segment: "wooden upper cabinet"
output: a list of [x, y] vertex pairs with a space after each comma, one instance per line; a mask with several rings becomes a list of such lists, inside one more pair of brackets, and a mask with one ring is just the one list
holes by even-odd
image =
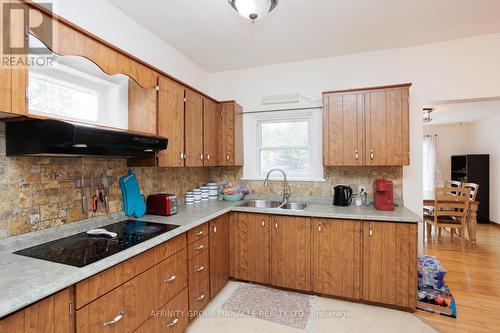
[[167, 149], [159, 153], [159, 167], [184, 167], [184, 102], [185, 90], [183, 86], [165, 77], [161, 76], [159, 80], [158, 118], [158, 135], [168, 138], [168, 144]]
[[[11, 108], [11, 70], [10, 66], [5, 66], [0, 63], [0, 112], [6, 113], [10, 113], [12, 109]], [[4, 18], [4, 9], [9, 10], [11, 4], [2, 0], [0, 3], [0, 17]], [[0, 43], [0, 55], [5, 56], [11, 55], [7, 53], [7, 50], [4, 50], [4, 43]]]
[[65, 333], [74, 331], [74, 288], [70, 287], [59, 292], [4, 318], [0, 319], [0, 332], [33, 333], [45, 332], [50, 333]]
[[368, 221], [363, 223], [363, 288], [362, 299], [366, 301], [382, 303], [414, 310], [416, 305], [417, 275], [417, 224], [381, 222], [372, 222]]
[[366, 148], [365, 152], [367, 165], [409, 165], [409, 107], [408, 102], [409, 86], [394, 88], [368, 92], [365, 95], [365, 117], [366, 139]]
[[203, 135], [204, 157], [204, 166], [218, 166], [218, 128], [220, 112], [220, 105], [210, 99], [204, 98], [203, 117]]
[[311, 291], [311, 222], [310, 218], [287, 216], [272, 216], [271, 225], [271, 284], [275, 286], [305, 291]]
[[361, 229], [362, 223], [358, 221], [323, 219], [313, 219], [312, 237], [313, 241], [312, 264], [312, 291], [323, 294], [354, 299], [360, 299], [361, 295]]
[[349, 94], [333, 94], [324, 96], [324, 105], [323, 118], [325, 129], [324, 134], [324, 164], [336, 166], [355, 166], [364, 164], [364, 98], [363, 94], [351, 93]]
[[411, 84], [397, 85], [329, 92], [324, 93], [324, 106], [323, 119], [324, 139], [323, 144], [324, 166], [350, 166], [367, 165], [371, 166], [400, 165], [409, 165], [409, 88]]
[[229, 220], [228, 222], [229, 215], [225, 214], [209, 222], [210, 272], [210, 298], [215, 297], [228, 281], [229, 277]]
[[243, 110], [241, 106], [234, 102], [222, 102], [221, 106], [218, 141], [219, 141], [218, 155], [219, 165], [224, 166], [243, 166]]
[[203, 146], [203, 97], [197, 93], [190, 90], [186, 90], [185, 99], [185, 166], [190, 167], [203, 166], [204, 159]]
[[233, 277], [237, 279], [266, 284], [270, 283], [270, 276], [269, 272], [270, 264], [270, 216], [263, 214], [232, 213], [230, 217], [231, 218], [230, 225], [231, 242], [230, 246], [231, 258], [231, 265], [230, 269]]
[[128, 129], [134, 131], [155, 135], [158, 133], [157, 126], [157, 106], [158, 104], [157, 91], [156, 87], [144, 89], [137, 83], [133, 79], [129, 79], [128, 106]]

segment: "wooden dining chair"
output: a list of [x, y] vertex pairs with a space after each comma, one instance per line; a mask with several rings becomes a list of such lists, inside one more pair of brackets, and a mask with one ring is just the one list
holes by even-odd
[[[454, 189], [455, 188], [459, 188], [463, 187], [463, 183], [459, 181], [450, 180], [446, 180], [445, 183], [444, 187], [446, 188], [450, 188]], [[450, 192], [454, 195], [456, 195], [458, 194], [454, 191]]]
[[479, 184], [473, 183], [464, 183], [463, 182], [462, 187], [471, 189], [470, 196], [470, 200], [472, 201], [476, 201], [477, 195], [479, 188]]
[[465, 249], [465, 232], [467, 220], [467, 215], [469, 207], [471, 190], [468, 188], [453, 188], [456, 194], [450, 194], [450, 188], [443, 187], [445, 188], [436, 188], [435, 197], [435, 208], [433, 216], [424, 218], [424, 222], [426, 229], [428, 243], [432, 240], [431, 234], [433, 225], [438, 231], [438, 228], [450, 228], [451, 234], [457, 229], [461, 242], [461, 248], [463, 252]]

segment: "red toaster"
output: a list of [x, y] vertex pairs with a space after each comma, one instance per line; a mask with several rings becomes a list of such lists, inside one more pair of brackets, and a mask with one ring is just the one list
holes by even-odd
[[177, 199], [176, 195], [160, 193], [161, 194], [155, 194], [147, 196], [147, 215], [157, 215], [168, 216], [173, 215], [177, 213]]

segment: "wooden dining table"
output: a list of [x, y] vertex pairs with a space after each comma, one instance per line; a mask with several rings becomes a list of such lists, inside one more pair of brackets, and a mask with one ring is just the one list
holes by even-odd
[[[477, 213], [479, 205], [479, 201], [471, 201], [469, 205], [469, 209], [467, 217], [467, 228], [469, 239], [472, 245], [476, 245], [477, 225]], [[435, 192], [424, 192], [423, 207], [434, 207], [435, 203]]]

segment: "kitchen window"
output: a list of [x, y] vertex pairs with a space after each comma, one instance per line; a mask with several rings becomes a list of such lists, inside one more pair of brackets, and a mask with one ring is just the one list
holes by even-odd
[[[302, 181], [318, 181], [323, 180], [323, 173], [321, 153], [321, 138], [322, 134], [321, 117], [321, 109], [315, 110], [301, 110], [279, 111], [246, 114], [244, 119], [245, 123], [245, 155], [244, 178], [249, 179], [264, 179], [269, 170], [275, 168], [282, 168], [291, 180]], [[282, 177], [277, 174], [272, 174], [271, 177]]]

